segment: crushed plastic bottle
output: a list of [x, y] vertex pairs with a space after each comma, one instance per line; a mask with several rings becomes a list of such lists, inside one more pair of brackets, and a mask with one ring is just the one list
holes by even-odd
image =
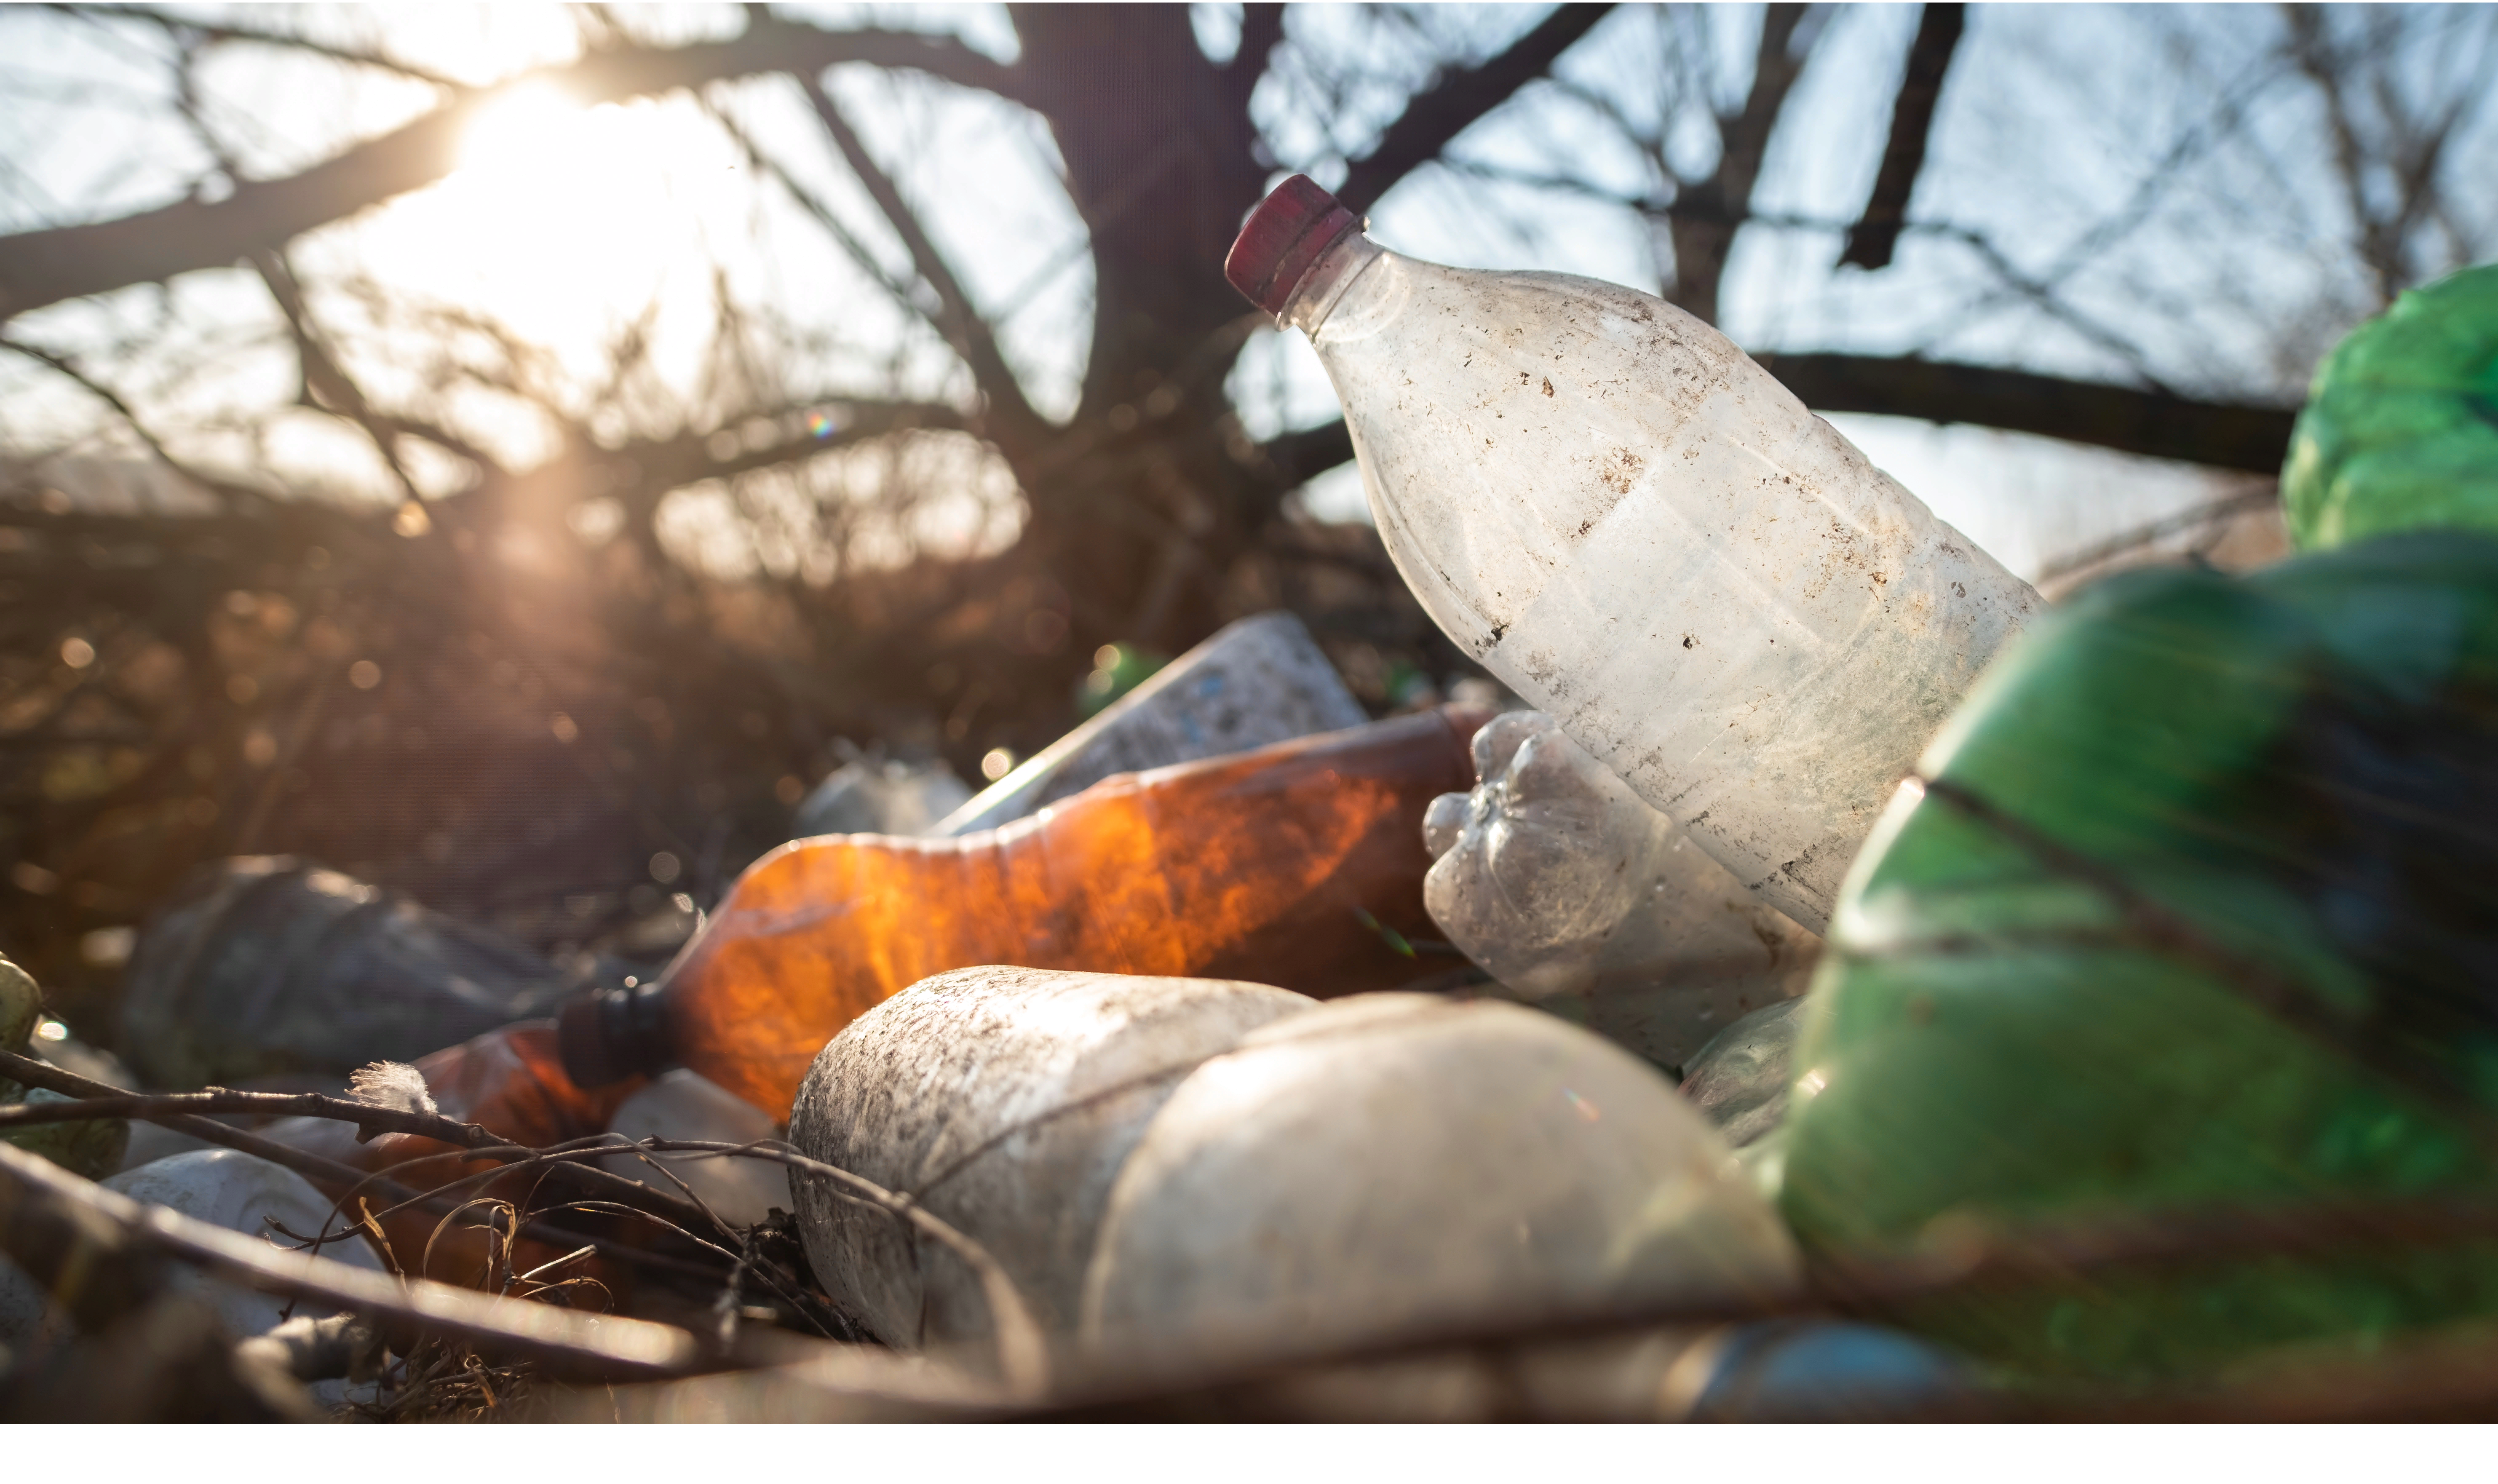
[[1728, 1025], [1696, 1054], [1686, 1066], [1681, 1092], [1739, 1151], [1773, 1134], [1784, 1121], [1792, 1077], [1792, 1058], [1807, 1002], [1800, 997], [1758, 1009]]
[[1649, 807], [1542, 713], [1513, 711], [1488, 722], [1471, 742], [1479, 782], [1470, 793], [1442, 795], [1425, 815], [1425, 849], [1436, 860], [1425, 882], [1425, 908], [1451, 942], [1513, 991], [1623, 1043], [1663, 1066], [1678, 1067], [1728, 1021], [1757, 1007], [1804, 992], [1819, 941], [1751, 894], [1667, 818]]
[[[137, 1201], [161, 1206], [200, 1221], [282, 1244], [275, 1256], [295, 1246], [276, 1232], [278, 1227], [306, 1236], [320, 1229], [332, 1203], [300, 1176], [272, 1163], [230, 1149], [212, 1149], [173, 1156], [103, 1180], [102, 1185]], [[21, 1269], [0, 1255], [0, 1344], [28, 1348], [66, 1334], [52, 1326], [47, 1295]], [[177, 1268], [180, 1278], [203, 1296], [234, 1338], [266, 1334], [281, 1322], [290, 1301]], [[323, 1244], [318, 1257], [369, 1271], [383, 1271], [378, 1257], [361, 1236]], [[314, 1386], [314, 1397], [335, 1406], [348, 1395], [346, 1383], [335, 1381]]]
[[[2498, 539], [2450, 530], [2383, 536], [2233, 578], [2197, 571], [2125, 572], [2077, 596], [1991, 671], [1900, 791], [1850, 880], [1806, 1015], [1786, 1129], [1781, 1206], [1807, 1246], [1838, 1254], [1912, 1246], [1942, 1226], [2010, 1229], [2104, 1218], [2498, 1195], [2498, 1165], [2484, 1132], [2498, 1104]], [[2402, 1330], [2498, 1314], [2498, 1259], [2486, 1242], [2364, 1251], [2242, 1257], [2192, 1270], [2102, 1274], [1914, 1307], [1899, 1319], [1972, 1352], [2044, 1371], [2129, 1379], [2208, 1373], [2268, 1344], [2366, 1355]]]
[[[100, 1179], [120, 1167], [129, 1138], [129, 1125], [125, 1119], [99, 1119], [66, 1123], [32, 1125], [0, 1134], [14, 1145], [41, 1155], [85, 1178]], [[21, 967], [0, 957], [0, 1048], [22, 1056], [37, 1056], [31, 1035], [43, 1016], [39, 985]], [[43, 1088], [31, 1088], [0, 1076], [0, 1103], [76, 1101]]]
[[2430, 528], [2498, 530], [2498, 264], [2465, 270], [2425, 287], [2404, 292], [2386, 312], [2354, 330], [2322, 364], [2295, 428], [2282, 481], [2283, 505], [2293, 543], [2302, 551], [2322, 550], [2394, 532]]
[[516, 940], [435, 913], [407, 898], [287, 856], [260, 856], [218, 861], [203, 868], [145, 922], [124, 979], [119, 1044], [149, 1086], [180, 1088], [239, 1083], [281, 1074], [318, 1073], [341, 1078], [368, 1061], [409, 1059], [511, 1022], [545, 1015], [579, 986]]
[[1114, 775], [1210, 758], [1360, 726], [1368, 718], [1297, 616], [1278, 611], [1241, 619], [1222, 629], [1021, 765], [938, 824], [930, 833], [955, 837], [1006, 824]]
[[564, 1060], [582, 1086], [680, 1063], [769, 1113], [785, 1113], [817, 1051], [858, 1015], [927, 976], [984, 963], [1208, 978], [1249, 974], [1317, 996], [1396, 985], [1418, 978], [1410, 938], [1425, 934], [1420, 822], [1429, 798], [1467, 783], [1466, 740], [1485, 715], [1450, 708], [1107, 781], [1027, 821], [951, 841], [844, 837], [785, 845], [749, 867], [687, 949], [656, 983], [577, 999], [562, 1012]]
[[1236, 1049], [1199, 1068], [1169, 1096], [1118, 1174], [1085, 1283], [1082, 1337], [1100, 1354], [1143, 1364], [1309, 1358], [1439, 1329], [1583, 1315], [1626, 1304], [1766, 1298], [1787, 1292], [1798, 1278], [1796, 1250], [1769, 1206], [1728, 1171], [1730, 1151], [1659, 1073], [1624, 1049], [1547, 1015], [1507, 1002], [1381, 993], [1337, 1001], [1249, 1033]]
[[[1112, 1181], [1154, 1114], [1189, 1071], [1261, 1026], [1313, 1009], [1318, 1002], [1280, 988], [1246, 983], [986, 967], [935, 976], [868, 1012], [823, 1048], [798, 1096], [789, 1132], [799, 1151], [907, 1194], [996, 1255], [1045, 1332], [1066, 1337], [1075, 1328], [1084, 1278]], [[976, 1275], [947, 1250], [899, 1226], [891, 1215], [840, 1197], [823, 1178], [803, 1175], [794, 1182], [811, 1268], [837, 1301], [885, 1342], [907, 1348], [951, 1344], [976, 1363], [993, 1328]]]
[[1898, 780], [1990, 659], [2040, 607], [2035, 594], [1878, 468], [1719, 333], [1649, 293], [1546, 273], [1487, 273], [1434, 266], [1378, 248], [1331, 196], [1296, 176], [1251, 213], [1226, 266], [1233, 282], [1280, 323], [1306, 331], [1339, 396], [1371, 509], [1390, 555], [1425, 610], [1462, 650], [1562, 727], [1758, 895], [1809, 929], [1821, 931], [1843, 872]]

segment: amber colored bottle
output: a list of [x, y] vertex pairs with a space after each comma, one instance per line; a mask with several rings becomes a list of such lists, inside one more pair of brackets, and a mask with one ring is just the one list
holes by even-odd
[[[484, 1127], [521, 1145], [543, 1146], [602, 1133], [624, 1098], [642, 1084], [637, 1078], [588, 1090], [575, 1084], [560, 1064], [556, 1022], [541, 1019], [515, 1023], [428, 1055], [416, 1063], [441, 1114]], [[485, 1230], [446, 1224], [443, 1214], [413, 1208], [378, 1220], [400, 1273], [475, 1287], [501, 1287], [501, 1277], [529, 1271], [565, 1255], [564, 1250], [523, 1238], [506, 1253]], [[406, 1161], [457, 1152], [455, 1146], [415, 1135], [384, 1134], [358, 1145], [352, 1124], [307, 1118], [287, 1120], [266, 1131], [284, 1142], [368, 1172], [389, 1171], [393, 1180], [428, 1191], [490, 1168], [492, 1161], [444, 1157], [393, 1171]], [[546, 1205], [541, 1173], [516, 1172], [464, 1190], [465, 1198]], [[542, 1280], [592, 1275], [614, 1292], [624, 1280], [624, 1274], [594, 1261], [567, 1263]], [[369, 1195], [367, 1204], [376, 1213], [390, 1207], [390, 1200]]]
[[1447, 707], [1230, 756], [1114, 777], [1023, 821], [951, 840], [853, 835], [791, 842], [751, 865], [673, 965], [651, 986], [595, 992], [566, 1005], [561, 1019], [564, 1065], [583, 1086], [679, 1063], [783, 1117], [814, 1057], [851, 1018], [934, 973], [987, 964], [1154, 975], [1248, 979], [1324, 997], [1391, 986], [1419, 977], [1407, 937], [1435, 936], [1423, 906], [1422, 815], [1434, 795], [1471, 787], [1470, 737], [1489, 712]]

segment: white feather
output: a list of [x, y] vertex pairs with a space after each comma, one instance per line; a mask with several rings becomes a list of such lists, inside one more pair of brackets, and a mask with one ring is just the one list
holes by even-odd
[[414, 1066], [382, 1060], [366, 1066], [353, 1073], [346, 1091], [350, 1099], [369, 1105], [407, 1113], [439, 1115], [424, 1076]]

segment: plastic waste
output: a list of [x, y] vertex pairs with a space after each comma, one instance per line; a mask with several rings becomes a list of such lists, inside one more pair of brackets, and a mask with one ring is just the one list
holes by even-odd
[[1552, 1016], [1506, 1002], [1385, 993], [1341, 1000], [1249, 1033], [1237, 1048], [1192, 1073], [1156, 1115], [1115, 1180], [1085, 1284], [1082, 1337], [1102, 1353], [1140, 1361], [1281, 1361], [1467, 1323], [1492, 1324], [1580, 1314], [1628, 1303], [1771, 1297], [1797, 1278], [1797, 1252], [1768, 1204], [1725, 1172], [1730, 1151], [1653, 1068], [1617, 1047]]
[[973, 797], [972, 791], [941, 758], [922, 761], [862, 758], [845, 764], [825, 777], [797, 807], [791, 825], [793, 838], [850, 833], [915, 835], [924, 834]]
[[1809, 1320], [1765, 1322], [1728, 1327], [1710, 1336], [1713, 1350], [1687, 1414], [1692, 1421], [1838, 1422], [1950, 1413], [1976, 1401], [1977, 1381], [1968, 1366], [1953, 1355], [1900, 1332], [1868, 1325]]
[[1681, 1091], [1734, 1148], [1743, 1149], [1776, 1131], [1784, 1120], [1791, 1080], [1792, 1053], [1801, 1029], [1806, 1001], [1798, 997], [1761, 1008], [1732, 1022], [1708, 1043], [1687, 1064]]
[[[126, 1120], [112, 1119], [28, 1126], [0, 1134], [9, 1143], [42, 1156], [85, 1178], [100, 1179], [119, 1167], [130, 1134]], [[0, 957], [0, 1048], [22, 1056], [37, 1056], [31, 1035], [42, 1017], [40, 989], [33, 979], [13, 962]], [[0, 1076], [0, 1104], [76, 1101], [46, 1089], [28, 1087], [11, 1079]]]
[[2498, 264], [2464, 270], [2431, 285], [2402, 293], [2388, 310], [2353, 331], [2320, 366], [2294, 432], [2281, 480], [2285, 513], [2293, 544], [2302, 551], [2326, 549], [2381, 534], [2424, 528], [2498, 529]]
[[[1786, 1128], [1782, 1208], [1808, 1247], [1840, 1252], [1909, 1246], [1940, 1221], [2012, 1227], [2104, 1216], [2498, 1193], [2486, 1121], [2498, 1093], [2498, 539], [2445, 530], [2394, 535], [2297, 559], [2242, 578], [2183, 571], [2122, 573], [2083, 593], [1997, 664], [1920, 763], [1926, 783], [1904, 785], [1850, 879], [1806, 1014]], [[2205, 1371], [2258, 1346], [2308, 1341], [2367, 1351], [2393, 1331], [2498, 1312], [2498, 1256], [2487, 1243], [2313, 1257], [2238, 1258], [2189, 1273], [2115, 1274], [1915, 1308], [1901, 1319], [1960, 1347], [2042, 1371], [2135, 1378]]]
[[291, 1073], [344, 1075], [371, 1060], [408, 1059], [514, 1021], [549, 1014], [575, 987], [557, 969], [519, 942], [435, 913], [404, 897], [283, 855], [220, 860], [203, 868], [144, 925], [124, 980], [119, 1044], [148, 1085], [186, 1088]]
[[[799, 1090], [789, 1136], [800, 1151], [905, 1193], [988, 1248], [1005, 1267], [1043, 1330], [1062, 1336], [1074, 1332], [1086, 1271], [1113, 1178], [1156, 1112], [1189, 1072], [1258, 1027], [1312, 1009], [1317, 1001], [1280, 988], [1237, 982], [980, 967], [929, 978], [863, 1015], [825, 1047]], [[889, 1214], [840, 1197], [823, 1178], [801, 1175], [795, 1182], [810, 1267], [838, 1302], [888, 1344], [912, 1348], [985, 1339], [994, 1333], [977, 1275], [949, 1252], [899, 1226]]]
[[[613, 1115], [609, 1130], [636, 1141], [656, 1137], [690, 1141], [746, 1144], [777, 1139], [779, 1130], [770, 1115], [689, 1070], [667, 1071], [624, 1100]], [[672, 1194], [689, 1192], [732, 1225], [747, 1226], [765, 1220], [772, 1209], [794, 1210], [785, 1167], [768, 1161], [694, 1154], [613, 1155], [602, 1162], [612, 1172], [644, 1181]], [[674, 1179], [653, 1171], [644, 1159], [662, 1161]]]
[[[275, 1164], [228, 1148], [179, 1154], [101, 1181], [107, 1189], [233, 1231], [265, 1237], [290, 1250], [295, 1245], [276, 1234], [276, 1227], [307, 1236], [320, 1229], [332, 1203], [303, 1178]], [[279, 1325], [290, 1301], [179, 1269], [180, 1277], [208, 1302], [234, 1338], [264, 1334]], [[48, 1296], [21, 1269], [0, 1255], [0, 1342], [18, 1347], [64, 1336], [47, 1325]], [[319, 1247], [319, 1257], [370, 1271], [384, 1271], [380, 1260], [362, 1237], [354, 1235]], [[312, 1388], [316, 1399], [334, 1405], [346, 1397], [347, 1385], [334, 1380]]]
[[582, 1085], [681, 1063], [767, 1112], [785, 1113], [817, 1051], [857, 1016], [916, 981], [952, 969], [988, 964], [1181, 976], [1250, 975], [1318, 996], [1393, 985], [1418, 978], [1409, 938], [1425, 934], [1420, 820], [1429, 798], [1467, 782], [1465, 740], [1484, 715], [1448, 709], [1106, 781], [1031, 820], [953, 841], [848, 837], [786, 845], [751, 865], [683, 953], [655, 984], [579, 998], [563, 1011], [565, 1061]]
[[1984, 1416], [1988, 1396], [1973, 1371], [1956, 1357], [1904, 1333], [1866, 1325], [1813, 1320], [1780, 1320], [1705, 1328], [1683, 1327], [1317, 1367], [1278, 1376], [1230, 1399], [1253, 1419], [1361, 1422], [1577, 1421], [1582, 1422], [1832, 1422], [1962, 1419]]
[[1368, 718], [1299, 620], [1288, 612], [1272, 612], [1231, 623], [1012, 771], [939, 823], [930, 833], [958, 836], [1009, 823], [1112, 776], [1229, 754], [1360, 726]]
[[1608, 1035], [1664, 1066], [1679, 1067], [1727, 1021], [1762, 1005], [1803, 993], [1819, 949], [1817, 939], [1758, 899], [1541, 713], [1513, 711], [1488, 722], [1471, 742], [1479, 782], [1470, 793], [1441, 795], [1425, 815], [1425, 850], [1436, 858], [1425, 882], [1425, 909], [1449, 940], [1514, 992]]
[[1296, 176], [1252, 212], [1226, 265], [1233, 282], [1281, 323], [1306, 331], [1339, 395], [1371, 509], [1391, 557], [1434, 622], [1472, 658], [1565, 729], [1759, 896], [1809, 929], [1821, 931], [1845, 867], [1898, 780], [1992, 655], [2038, 610], [2035, 593], [1927, 509], [1717, 332], [1650, 294], [1553, 274], [1466, 272], [1409, 259], [1372, 244], [1334, 198]]
[[[541, 1146], [592, 1136], [608, 1130], [624, 1101], [643, 1086], [638, 1077], [591, 1090], [576, 1086], [563, 1071], [554, 1021], [540, 1019], [510, 1025], [420, 1058], [413, 1065], [437, 1112], [450, 1118], [477, 1123], [521, 1145]], [[432, 1189], [490, 1168], [490, 1161], [455, 1157], [432, 1158], [425, 1164], [394, 1169], [417, 1158], [456, 1155], [454, 1146], [421, 1136], [392, 1133], [359, 1144], [355, 1125], [332, 1119], [297, 1117], [276, 1120], [259, 1131], [262, 1135], [368, 1172], [390, 1170], [392, 1179], [416, 1189]], [[439, 1213], [412, 1208], [378, 1219], [400, 1272], [470, 1286], [483, 1286], [498, 1271], [491, 1249], [501, 1241], [476, 1228], [451, 1227]], [[470, 1197], [518, 1201], [534, 1188], [539, 1177], [519, 1171], [466, 1189]], [[566, 1254], [526, 1236], [513, 1243], [507, 1270], [525, 1273]], [[621, 1292], [626, 1277], [594, 1258], [566, 1268], [565, 1275], [590, 1275]], [[376, 1212], [391, 1203], [370, 1199]]]

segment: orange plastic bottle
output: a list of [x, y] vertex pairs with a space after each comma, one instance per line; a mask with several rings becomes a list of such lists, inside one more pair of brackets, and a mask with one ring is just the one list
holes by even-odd
[[1428, 865], [1420, 822], [1433, 796], [1471, 786], [1470, 737], [1489, 712], [1448, 707], [1251, 751], [1109, 779], [1029, 819], [951, 840], [854, 835], [792, 842], [751, 865], [694, 939], [654, 984], [583, 996], [562, 1011], [562, 1058], [574, 1081], [586, 1086], [680, 1063], [781, 1117], [821, 1047], [859, 1014], [930, 974], [986, 964], [1186, 977], [1242, 978], [1324, 996], [1393, 986], [1421, 974], [1401, 935], [1433, 936], [1420, 889]]

